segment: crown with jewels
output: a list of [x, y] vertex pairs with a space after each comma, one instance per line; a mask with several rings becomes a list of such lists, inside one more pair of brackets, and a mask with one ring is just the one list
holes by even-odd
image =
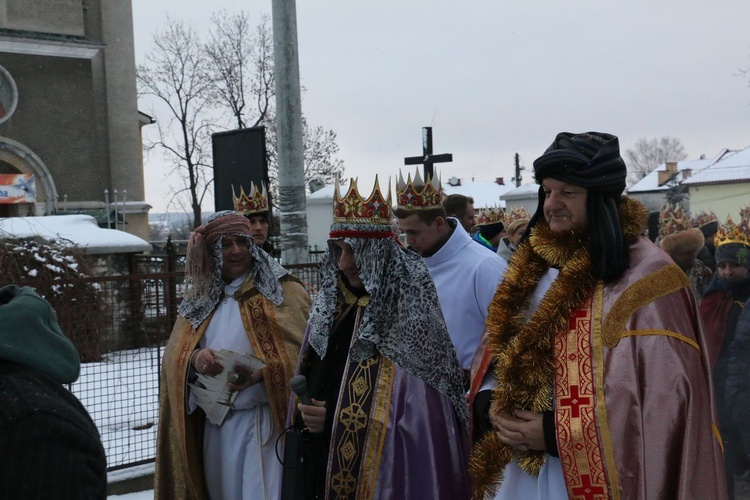
[[520, 220], [524, 220], [529, 221], [531, 217], [529, 213], [524, 207], [520, 206], [516, 206], [511, 209], [510, 212], [505, 214], [505, 221], [507, 222], [506, 226], [511, 226], [515, 222]]
[[661, 207], [659, 217], [659, 234], [662, 238], [693, 228], [693, 224], [692, 220], [679, 203], [673, 205], [669, 203]]
[[483, 226], [495, 224], [500, 223], [504, 223], [504, 215], [502, 209], [495, 207], [490, 207], [488, 208], [483, 208], [479, 210], [479, 214], [476, 218], [475, 226]]
[[750, 247], [750, 205], [740, 210], [740, 214], [741, 218], [739, 223], [734, 223], [730, 215], [724, 224], [720, 225], [718, 231], [714, 237], [714, 245], [717, 247], [731, 243], [736, 243], [748, 246]]
[[390, 188], [390, 184], [387, 191], [387, 198], [381, 191], [377, 175], [374, 187], [369, 198], [363, 199], [358, 190], [356, 178], [351, 179], [349, 187], [345, 196], [340, 197], [339, 181], [337, 177], [335, 184], [333, 206], [333, 224], [341, 223], [346, 224], [359, 224], [391, 226], [392, 221]]
[[709, 223], [718, 221], [718, 219], [713, 211], [709, 213], [702, 212], [695, 216], [694, 219], [695, 226], [699, 228]]
[[744, 226], [746, 230], [750, 230], [750, 205], [748, 205], [741, 209], [740, 210], [741, 222]]
[[406, 183], [400, 171], [397, 184], [397, 208], [410, 211], [415, 210], [432, 210], [442, 208], [442, 191], [439, 179], [427, 177], [426, 182], [422, 181], [418, 169], [413, 179], [409, 173]]
[[232, 193], [234, 210], [248, 216], [262, 212], [268, 212], [268, 198], [265, 184], [261, 182], [261, 188], [258, 188], [254, 182], [251, 182], [250, 194], [246, 194], [243, 187], [240, 185], [240, 193], [238, 197], [235, 192], [234, 186], [232, 186]]

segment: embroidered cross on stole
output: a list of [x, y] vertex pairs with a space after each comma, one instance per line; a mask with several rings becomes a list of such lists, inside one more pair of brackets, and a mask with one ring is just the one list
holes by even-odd
[[601, 323], [602, 287], [598, 285], [595, 292], [572, 316], [568, 325], [568, 330], [554, 338], [556, 423], [558, 449], [564, 473], [569, 499], [585, 500], [618, 499], [619, 494], [616, 484], [616, 472], [608, 470], [607, 463], [611, 466], [613, 462], [602, 457], [611, 457], [611, 443], [606, 422], [606, 409], [603, 391], [603, 347], [601, 335]]

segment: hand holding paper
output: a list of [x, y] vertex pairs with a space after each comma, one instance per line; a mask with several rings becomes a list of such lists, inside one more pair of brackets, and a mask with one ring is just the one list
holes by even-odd
[[[199, 374], [197, 383], [189, 385], [197, 400], [197, 404], [203, 409], [209, 421], [220, 426], [236, 396], [238, 390], [242, 390], [262, 380], [263, 376], [261, 370], [266, 366], [260, 358], [248, 353], [241, 354], [227, 349], [215, 351], [216, 361], [223, 367], [222, 371], [214, 376]], [[229, 379], [230, 375], [240, 373], [246, 380], [242, 383], [235, 379], [235, 383]]]

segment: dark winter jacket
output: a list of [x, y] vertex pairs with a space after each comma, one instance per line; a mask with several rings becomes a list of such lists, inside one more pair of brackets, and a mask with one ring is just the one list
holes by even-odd
[[745, 304], [737, 322], [734, 338], [729, 350], [728, 376], [726, 382], [726, 393], [729, 410], [735, 421], [746, 426], [750, 425], [750, 299]]
[[96, 426], [80, 402], [63, 386], [44, 373], [19, 365], [0, 361], [0, 469], [0, 499], [106, 499], [106, 458]]

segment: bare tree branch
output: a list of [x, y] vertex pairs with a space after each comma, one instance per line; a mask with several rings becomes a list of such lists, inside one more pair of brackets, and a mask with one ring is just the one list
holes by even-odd
[[152, 49], [145, 59], [145, 63], [138, 66], [137, 75], [139, 95], [154, 97], [163, 113], [154, 113], [159, 117], [166, 116], [164, 125], [157, 119], [158, 140], [146, 144], [148, 148], [160, 148], [167, 160], [186, 182], [186, 189], [189, 194], [194, 228], [201, 224], [201, 202], [208, 188], [204, 171], [208, 166], [206, 159], [207, 146], [210, 142], [210, 128], [206, 115], [211, 111], [211, 81], [207, 65], [202, 53], [202, 46], [199, 37], [193, 28], [167, 17], [163, 30], [153, 36]]
[[626, 150], [626, 156], [628, 168], [628, 185], [633, 185], [663, 163], [674, 161], [681, 161], [687, 158], [684, 148], [679, 139], [667, 136], [649, 139], [643, 138], [638, 139], [633, 149]]
[[[256, 28], [252, 31], [247, 13], [230, 13], [221, 10], [211, 16], [208, 39], [204, 43], [192, 27], [168, 18], [162, 30], [154, 35], [151, 53], [146, 56], [144, 64], [138, 66], [137, 76], [139, 96], [152, 98], [160, 105], [152, 113], [156, 119], [157, 140], [145, 141], [147, 151], [160, 150], [174, 172], [179, 175], [181, 187], [173, 191], [171, 204], [184, 206], [183, 197], [187, 193], [195, 227], [201, 224], [201, 204], [212, 191], [213, 175], [211, 152], [211, 133], [232, 123], [238, 128], [265, 125], [272, 199], [278, 199], [278, 166], [276, 149], [275, 88], [272, 33], [269, 16], [264, 16]], [[335, 156], [340, 152], [335, 132], [321, 127], [310, 127], [303, 115], [303, 140], [306, 186], [314, 178], [330, 184], [337, 174], [343, 174], [344, 163]]]

